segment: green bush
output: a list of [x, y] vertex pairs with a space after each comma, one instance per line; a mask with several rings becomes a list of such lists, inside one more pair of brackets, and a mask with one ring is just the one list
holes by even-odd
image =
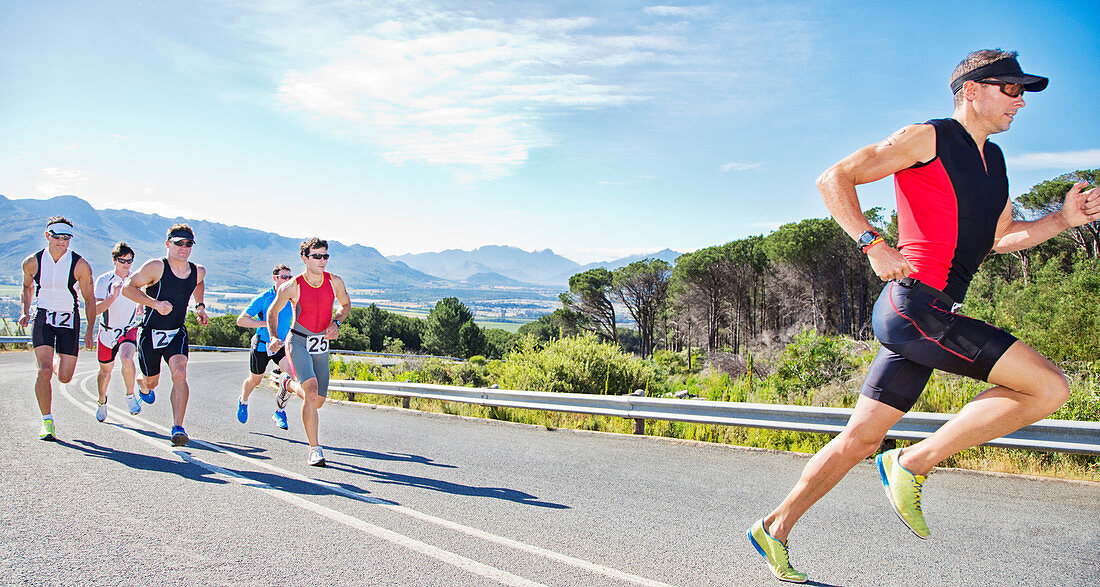
[[540, 345], [533, 336], [523, 336], [517, 342], [515, 348], [504, 361], [495, 361], [488, 366], [490, 374], [502, 388], [525, 390], [618, 395], [630, 393], [637, 389], [644, 389], [654, 373], [653, 365], [623, 353], [618, 346], [602, 342], [593, 334], [588, 333], [576, 337], [550, 341]]

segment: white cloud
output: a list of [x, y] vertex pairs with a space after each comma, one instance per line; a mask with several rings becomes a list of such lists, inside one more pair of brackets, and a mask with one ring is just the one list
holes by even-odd
[[759, 162], [732, 161], [719, 166], [719, 170], [724, 173], [732, 171], [745, 171], [762, 169], [765, 163]]
[[35, 183], [35, 190], [41, 195], [49, 197], [60, 195], [72, 194], [88, 183], [89, 177], [85, 171], [69, 167], [47, 167], [39, 170], [40, 177]]
[[1082, 151], [1053, 152], [1043, 153], [1030, 153], [1007, 158], [1007, 164], [1010, 169], [1017, 167], [1032, 169], [1060, 169], [1068, 171], [1082, 169], [1090, 169], [1100, 167], [1100, 148]]
[[655, 6], [649, 6], [644, 8], [644, 12], [649, 15], [687, 18], [703, 16], [709, 15], [714, 9], [710, 6], [679, 6], [657, 5]]
[[532, 149], [553, 144], [556, 137], [546, 129], [546, 119], [571, 111], [617, 107], [648, 98], [640, 91], [609, 80], [618, 69], [632, 64], [673, 61], [680, 45], [676, 39], [657, 35], [598, 36], [587, 32], [597, 22], [590, 18], [506, 21], [433, 16], [431, 21], [388, 21], [375, 25], [368, 33], [346, 37], [338, 50], [314, 67], [285, 72], [279, 86], [279, 96], [286, 109], [304, 114], [345, 137], [383, 146], [383, 157], [396, 165], [415, 162], [454, 167], [458, 177], [473, 180], [503, 177], [526, 162]]

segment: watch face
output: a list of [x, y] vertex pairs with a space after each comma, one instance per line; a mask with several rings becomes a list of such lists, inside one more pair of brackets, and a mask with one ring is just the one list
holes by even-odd
[[858, 241], [859, 246], [862, 247], [867, 245], [871, 243], [878, 235], [871, 231], [866, 231], [862, 233]]

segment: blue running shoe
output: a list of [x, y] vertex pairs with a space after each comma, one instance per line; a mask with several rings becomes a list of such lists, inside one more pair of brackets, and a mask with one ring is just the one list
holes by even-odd
[[151, 389], [147, 391], [144, 389], [142, 385], [138, 385], [138, 394], [142, 401], [148, 404], [152, 405], [155, 400], [155, 395], [154, 390]]
[[173, 446], [185, 446], [189, 441], [189, 437], [182, 426], [173, 426], [171, 433], [171, 441]]
[[284, 430], [288, 430], [288, 423], [286, 413], [284, 410], [276, 410], [273, 414], [272, 419], [280, 429]]
[[243, 403], [239, 398], [237, 414], [238, 421], [242, 424], [246, 423], [248, 418], [248, 409], [247, 404]]

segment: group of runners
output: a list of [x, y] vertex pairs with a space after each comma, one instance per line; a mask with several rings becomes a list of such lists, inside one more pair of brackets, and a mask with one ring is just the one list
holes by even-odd
[[[816, 182], [831, 213], [867, 256], [872, 269], [886, 284], [874, 308], [873, 329], [883, 347], [872, 364], [847, 427], [809, 461], [797, 483], [777, 508], [750, 526], [747, 538], [779, 580], [805, 582], [807, 576], [791, 566], [787, 540], [796, 522], [858, 463], [876, 452], [889, 430], [916, 402], [935, 368], [992, 383], [935, 433], [914, 445], [877, 455], [876, 464], [890, 505], [904, 524], [921, 539], [931, 535], [922, 511], [922, 488], [929, 470], [950, 455], [1015, 431], [1055, 412], [1070, 396], [1063, 371], [1015, 337], [991, 325], [958, 313], [975, 270], [990, 251], [1007, 252], [1034, 246], [1068, 229], [1100, 219], [1100, 194], [1083, 182], [1073, 185], [1058, 212], [1030, 222], [1013, 218], [1003, 153], [988, 137], [1007, 130], [1024, 104], [1023, 93], [1043, 91], [1049, 80], [1023, 72], [1014, 52], [983, 50], [970, 53], [956, 68], [949, 81], [955, 102], [953, 116], [902, 128], [882, 142], [861, 148], [828, 169]], [[115, 272], [100, 277], [93, 298], [90, 265], [68, 249], [72, 223], [54, 217], [46, 227], [48, 247], [24, 261], [23, 325], [33, 317], [35, 352], [40, 366], [35, 389], [43, 416], [42, 438], [52, 438], [54, 431], [50, 410], [50, 382], [54, 349], [61, 355], [56, 373], [61, 382], [70, 381], [75, 367], [79, 327], [75, 284], [81, 285], [88, 322], [84, 345], [92, 347], [92, 319], [100, 314], [100, 419], [105, 418], [106, 387], [115, 354], [126, 363], [136, 345], [143, 378], [137, 381], [142, 400], [152, 404], [162, 357], [172, 373], [173, 444], [188, 442], [182, 424], [187, 402], [186, 368], [187, 342], [183, 321], [189, 296], [194, 297], [200, 323], [208, 321], [202, 304], [204, 268], [188, 262], [194, 237], [187, 225], [173, 225], [168, 234], [166, 258], [147, 262], [134, 276], [126, 277], [134, 252], [121, 243], [114, 250]], [[247, 401], [271, 361], [294, 377], [281, 376], [274, 420], [285, 429], [284, 404], [291, 393], [303, 398], [302, 421], [310, 446], [309, 464], [325, 463], [317, 438], [317, 410], [325, 401], [328, 379], [328, 345], [351, 306], [342, 280], [324, 271], [328, 258], [326, 241], [312, 239], [301, 244], [304, 271], [294, 277], [284, 264], [273, 269], [273, 288], [256, 298], [238, 318], [238, 325], [257, 328], [250, 360], [251, 375], [244, 381], [238, 406], [238, 420], [247, 421]], [[855, 187], [895, 175], [899, 244], [892, 248], [864, 217]], [[127, 383], [128, 403], [134, 413], [141, 408]], [[36, 287], [38, 313], [30, 315], [32, 284]], [[145, 309], [137, 332], [137, 308]]]
[[[173, 415], [171, 441], [174, 446], [185, 446], [190, 440], [183, 426], [189, 397], [187, 377], [189, 346], [185, 318], [192, 298], [198, 323], [209, 324], [204, 299], [206, 269], [189, 260], [195, 243], [194, 231], [186, 224], [173, 224], [166, 233], [166, 257], [149, 260], [131, 274], [136, 252], [125, 242], [118, 242], [111, 252], [114, 268], [93, 281], [90, 263], [69, 248], [75, 227], [69, 219], [57, 215], [47, 220], [45, 235], [47, 246], [23, 260], [22, 313], [19, 326], [32, 328], [32, 342], [38, 366], [35, 391], [42, 417], [39, 439], [56, 440], [56, 431], [52, 408], [52, 378], [67, 384], [74, 374], [81, 342], [78, 292], [83, 298], [87, 325], [82, 342], [87, 350], [96, 350], [99, 363], [96, 420], [107, 421], [107, 392], [116, 359], [120, 361], [129, 413], [140, 414], [142, 403], [154, 404], [163, 361], [171, 376], [170, 402]], [[262, 380], [269, 362], [279, 366], [274, 423], [284, 430], [289, 429], [285, 407], [292, 394], [303, 399], [302, 422], [309, 445], [308, 464], [323, 467], [326, 462], [318, 439], [319, 411], [327, 396], [329, 341], [337, 337], [338, 328], [352, 307], [342, 279], [325, 271], [329, 257], [327, 241], [313, 237], [300, 245], [304, 271], [294, 276], [287, 265], [277, 265], [273, 271], [273, 287], [253, 299], [236, 321], [239, 325], [257, 330], [250, 347], [249, 370], [238, 399], [237, 419], [247, 423], [249, 395]]]

